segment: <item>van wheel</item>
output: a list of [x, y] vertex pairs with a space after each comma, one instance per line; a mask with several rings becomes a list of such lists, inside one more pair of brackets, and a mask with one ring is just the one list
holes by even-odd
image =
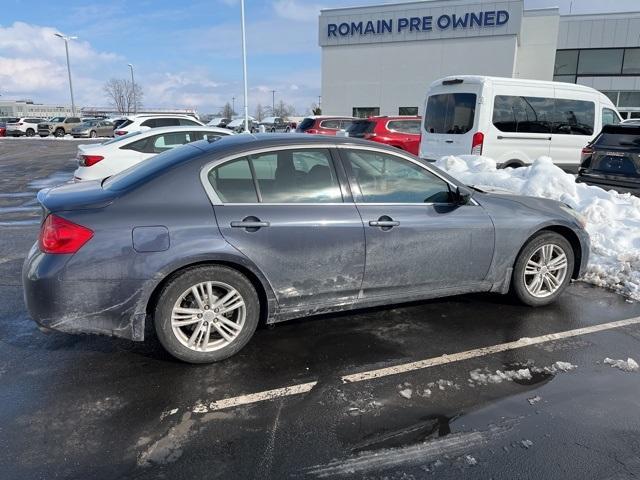
[[154, 317], [155, 330], [162, 345], [173, 356], [188, 363], [210, 363], [225, 359], [235, 354], [247, 344], [257, 327], [260, 315], [260, 305], [258, 296], [252, 284], [245, 276], [233, 269], [221, 266], [204, 266], [185, 270], [167, 283], [160, 294], [155, 308]]
[[518, 160], [511, 160], [503, 164], [501, 168], [515, 168], [513, 169], [524, 167], [525, 165], [521, 162]]
[[524, 247], [517, 258], [512, 275], [511, 292], [520, 302], [530, 306], [544, 306], [554, 302], [559, 295], [563, 293], [570, 281], [574, 266], [574, 252], [566, 238], [555, 232], [543, 231], [531, 238]]

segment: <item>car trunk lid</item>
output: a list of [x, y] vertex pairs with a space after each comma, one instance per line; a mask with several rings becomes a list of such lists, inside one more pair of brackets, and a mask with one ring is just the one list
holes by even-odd
[[632, 177], [637, 178], [640, 182], [640, 126], [615, 126], [607, 125], [590, 147], [592, 151], [590, 162], [583, 166], [589, 174], [600, 175], [605, 175], [609, 177], [616, 177], [622, 179]]
[[103, 189], [101, 185], [101, 180], [94, 181], [86, 181], [75, 183], [67, 183], [51, 188], [40, 190], [37, 195], [37, 199], [44, 209], [44, 217], [49, 213], [74, 210], [82, 210], [102, 208], [112, 203], [117, 196], [117, 192]]

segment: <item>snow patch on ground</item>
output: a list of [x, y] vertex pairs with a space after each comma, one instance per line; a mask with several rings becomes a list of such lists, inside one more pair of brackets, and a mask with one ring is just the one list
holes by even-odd
[[503, 383], [503, 381], [524, 380], [530, 380], [532, 376], [528, 367], [523, 369], [502, 371], [497, 369], [494, 374], [485, 369], [475, 369], [470, 372], [470, 383], [472, 382], [482, 385]]
[[560, 201], [569, 205], [585, 217], [587, 224], [586, 228], [591, 238], [591, 254], [586, 273], [581, 280], [603, 287], [608, 288], [640, 302], [640, 199], [629, 194], [620, 194], [613, 190], [607, 191], [601, 188], [576, 183], [573, 175], [566, 173], [554, 164], [550, 157], [541, 157], [529, 167], [497, 169], [496, 162], [488, 157], [465, 155], [460, 157], [448, 156], [437, 161], [435, 165], [468, 185], [522, 195], [548, 198]]
[[617, 368], [623, 371], [628, 372], [638, 372], [640, 369], [640, 367], [636, 361], [630, 357], [626, 361], [621, 359], [616, 360], [609, 358], [605, 358], [604, 363], [609, 365], [614, 368]]

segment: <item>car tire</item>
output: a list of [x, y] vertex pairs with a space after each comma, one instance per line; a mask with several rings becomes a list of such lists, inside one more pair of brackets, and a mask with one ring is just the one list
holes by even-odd
[[274, 129], [273, 127], [270, 131], [271, 133], [275, 133], [276, 131], [275, 127]]
[[285, 131], [286, 133], [290, 133], [291, 129], [290, 127], [287, 127]]
[[[154, 327], [159, 340], [168, 353], [180, 360], [195, 364], [221, 361], [235, 354], [246, 345], [256, 330], [260, 316], [260, 302], [256, 291], [251, 282], [241, 273], [231, 268], [223, 266], [212, 265], [191, 268], [181, 272], [168, 281], [159, 295], [154, 312]], [[231, 306], [228, 302], [236, 302], [243, 301], [243, 305], [229, 312], [230, 316], [224, 315], [224, 323], [220, 319], [223, 315], [217, 311], [216, 302], [224, 299], [224, 295], [231, 294], [233, 289], [236, 293], [222, 305]], [[205, 304], [204, 308], [198, 308], [193, 292], [194, 287], [203, 294], [201, 299]], [[206, 296], [208, 281], [212, 284], [211, 290], [215, 299], [212, 300]], [[228, 326], [230, 321], [240, 327], [232, 332]], [[177, 325], [176, 322], [189, 322], [189, 325]], [[202, 330], [193, 341], [197, 329]], [[226, 334], [233, 339], [224, 338], [222, 332]], [[208, 327], [210, 336], [205, 333]], [[187, 308], [190, 313], [183, 313]], [[198, 310], [202, 313], [192, 313]], [[175, 308], [182, 309], [176, 312]]]
[[63, 128], [59, 128], [55, 130], [54, 135], [56, 137], [64, 137], [65, 135], [65, 131]]
[[90, 134], [90, 138], [97, 138], [97, 132], [95, 131], [91, 131]]
[[26, 136], [28, 137], [32, 137], [36, 134], [35, 133], [34, 129], [30, 128], [29, 127], [26, 131]]
[[[564, 291], [571, 280], [574, 267], [574, 254], [572, 246], [566, 238], [557, 233], [549, 231], [542, 231], [530, 239], [522, 249], [515, 263], [512, 275], [511, 286], [511, 293], [517, 300], [526, 305], [535, 307], [544, 306], [554, 302]], [[565, 268], [558, 269], [561, 264]], [[564, 254], [564, 263], [561, 259]], [[536, 292], [539, 286], [540, 291]]]

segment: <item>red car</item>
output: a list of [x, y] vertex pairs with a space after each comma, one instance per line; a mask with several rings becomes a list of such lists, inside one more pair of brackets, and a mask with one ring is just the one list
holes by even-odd
[[6, 135], [6, 129], [4, 125], [0, 124], [0, 137], [5, 137]]
[[303, 133], [329, 135], [336, 135], [337, 132], [342, 129], [347, 130], [351, 124], [352, 121], [356, 120], [355, 117], [342, 117], [320, 116], [311, 116], [305, 118], [298, 126], [296, 129], [296, 133]]
[[351, 125], [347, 131], [350, 137], [361, 138], [393, 146], [411, 153], [418, 156], [421, 134], [421, 117], [417, 116], [377, 116], [365, 119], [355, 120]]

